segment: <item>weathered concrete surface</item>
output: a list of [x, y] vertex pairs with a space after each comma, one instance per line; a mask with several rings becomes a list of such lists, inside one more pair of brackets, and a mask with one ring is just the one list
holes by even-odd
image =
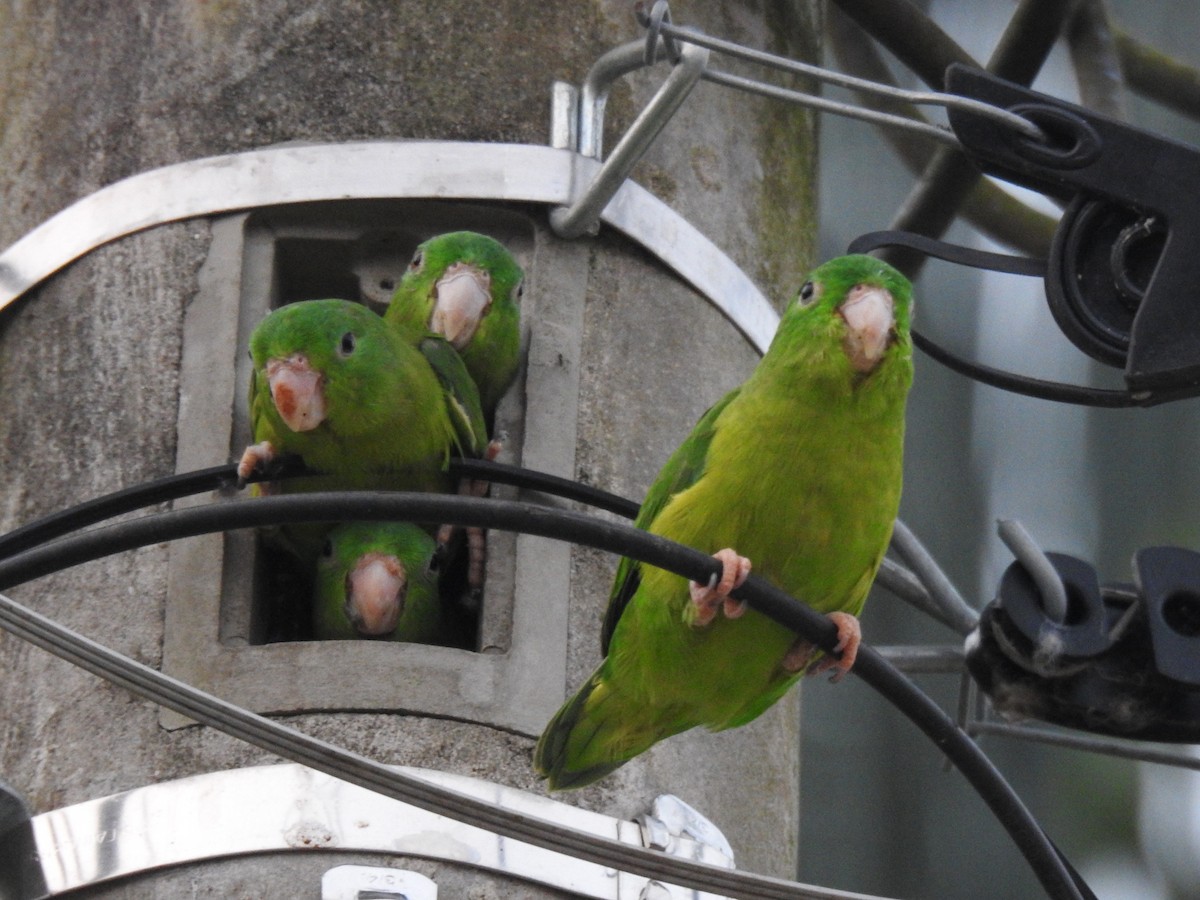
[[[551, 80], [578, 82], [601, 51], [641, 36], [627, 3], [531, 4], [513, 0], [420, 3], [159, 0], [140, 4], [16, 4], [0, 9], [0, 242], [5, 247], [62, 207], [110, 182], [161, 165], [286, 141], [392, 137], [545, 143]], [[0, 522], [5, 530], [75, 502], [174, 471], [181, 323], [208, 246], [208, 223], [195, 220], [118, 241], [71, 266], [0, 316]], [[726, 320], [639, 250], [611, 233], [589, 240], [575, 476], [636, 498], [698, 415], [752, 368], [756, 355]], [[805, 114], [701, 84], [634, 175], [724, 249], [774, 298], [784, 299], [812, 260], [811, 126]], [[36, 812], [173, 777], [266, 761], [265, 755], [205, 728], [162, 731], [154, 707], [0, 633], [0, 776], [24, 792]], [[680, 735], [571, 801], [614, 815], [633, 816], [659, 791], [670, 790], [702, 809], [731, 837], [741, 868], [792, 875], [798, 819], [798, 700], [794, 694], [757, 722], [733, 733]], [[9, 593], [96, 639], [153, 666], [161, 662], [167, 548], [157, 545], [14, 589]], [[540, 792], [528, 764], [532, 741], [490, 728], [417, 717], [313, 714], [290, 720], [305, 730], [385, 761], [444, 768]], [[672, 5], [675, 21], [789, 55], [813, 58], [816, 31], [809, 2], [738, 5], [705, 0]], [[567, 688], [573, 690], [597, 662], [599, 619], [616, 561], [581, 549], [574, 556]], [[609, 146], [663, 77], [663, 68], [627, 79], [609, 103]], [[241, 883], [200, 872], [182, 881], [230, 897]], [[153, 879], [112, 896], [156, 896]], [[478, 896], [532, 896], [502, 887]]]

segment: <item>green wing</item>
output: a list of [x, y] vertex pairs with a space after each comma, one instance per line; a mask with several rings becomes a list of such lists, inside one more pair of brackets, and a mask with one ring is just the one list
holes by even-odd
[[488, 438], [477, 387], [467, 371], [459, 355], [447, 341], [438, 335], [429, 334], [419, 342], [418, 348], [428, 362], [442, 386], [443, 394], [455, 433], [455, 441], [461, 455], [471, 457], [481, 456], [487, 446]]
[[[704, 471], [717, 419], [727, 406], [741, 392], [739, 387], [730, 392], [701, 417], [688, 437], [670, 457], [644, 499], [634, 523], [637, 528], [647, 529], [673, 496], [696, 482]], [[620, 561], [601, 632], [601, 653], [607, 657], [610, 642], [618, 621], [640, 585], [640, 563], [625, 556]]]

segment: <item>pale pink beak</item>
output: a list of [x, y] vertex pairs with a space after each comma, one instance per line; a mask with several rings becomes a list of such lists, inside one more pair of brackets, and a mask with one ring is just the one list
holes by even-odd
[[491, 305], [490, 274], [466, 262], [458, 262], [449, 267], [435, 285], [435, 304], [429, 323], [430, 329], [445, 336], [455, 349], [460, 351], [469, 344], [479, 324]]
[[272, 358], [266, 363], [266, 373], [273, 401], [280, 416], [292, 431], [301, 432], [312, 430], [326, 419], [326, 406], [323, 385], [323, 376], [311, 367], [305, 355], [297, 353], [284, 359]]
[[860, 284], [851, 289], [838, 310], [846, 324], [846, 333], [843, 343], [843, 347], [855, 371], [865, 374], [871, 371], [878, 365], [891, 341], [895, 325], [893, 297], [888, 290], [878, 286]]
[[380, 553], [369, 553], [360, 558], [346, 578], [346, 614], [358, 633], [367, 636], [383, 636], [395, 630], [403, 611], [406, 588], [406, 573], [401, 563], [393, 556]]

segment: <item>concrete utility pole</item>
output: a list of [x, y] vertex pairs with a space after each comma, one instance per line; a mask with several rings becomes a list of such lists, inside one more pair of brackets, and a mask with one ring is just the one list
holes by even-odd
[[[526, 269], [526, 370], [501, 413], [510, 437], [504, 458], [640, 499], [655, 473], [704, 409], [745, 377], [758, 357], [753, 347], [709, 302], [634, 242], [609, 228], [571, 242], [557, 238], [537, 202], [445, 201], [442, 189], [425, 197], [244, 209], [162, 225], [110, 242], [59, 271], [0, 313], [0, 523], [4, 531], [90, 498], [171, 473], [226, 463], [244, 438], [244, 337], [269, 303], [356, 290], [371, 300], [421, 237], [458, 226], [494, 231], [519, 254]], [[601, 53], [643, 35], [627, 2], [260, 2], [158, 0], [139, 4], [7, 4], [0, 15], [0, 248], [7, 247], [63, 208], [109, 184], [161, 166], [275, 146], [387, 139], [547, 146], [552, 81], [578, 84]], [[529, 760], [539, 726], [599, 660], [599, 626], [616, 562], [612, 555], [549, 541], [495, 535], [478, 646], [468, 651], [364, 643], [273, 642], [249, 592], [253, 540], [243, 534], [148, 546], [12, 589], [10, 596], [124, 654], [376, 760], [462, 774], [543, 795]], [[37, 815], [143, 786], [279, 760], [207, 727], [194, 725], [0, 632], [0, 775]], [[632, 176], [722, 250], [775, 302], [788, 297], [813, 259], [813, 124], [802, 111], [700, 84]], [[751, 726], [718, 736], [696, 731], [671, 739], [594, 787], [555, 798], [624, 820], [637, 816], [659, 794], [674, 793], [705, 814], [730, 839], [738, 868], [793, 877], [799, 814], [799, 700], [795, 692]], [[414, 851], [410, 853], [279, 854], [200, 862], [91, 889], [89, 896], [316, 896], [322, 872], [347, 862], [412, 869], [434, 879], [447, 897], [560, 896], [555, 891]], [[746, 7], [697, 0], [672, 7], [675, 21], [776, 53], [812, 60], [818, 53], [818, 3], [796, 0]], [[608, 104], [606, 147], [611, 147], [667, 74], [662, 65], [619, 81]]]

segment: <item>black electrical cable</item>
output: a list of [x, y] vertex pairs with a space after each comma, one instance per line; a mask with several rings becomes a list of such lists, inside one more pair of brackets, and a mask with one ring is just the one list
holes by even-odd
[[[0, 559], [71, 532], [144, 507], [210, 491], [231, 489], [239, 482], [235, 463], [192, 472], [167, 476], [96, 498], [36, 520], [0, 536]], [[474, 477], [574, 500], [632, 519], [636, 518], [640, 508], [638, 503], [602, 489], [538, 471], [488, 460], [452, 458], [449, 464], [451, 474], [460, 477]], [[956, 616], [939, 607], [916, 575], [891, 559], [885, 559], [876, 577], [879, 584], [940, 622], [956, 630]], [[312, 474], [297, 458], [278, 467], [269, 476], [256, 476], [249, 481], [284, 479]], [[956, 605], [952, 602], [947, 605], [952, 611]]]
[[865, 253], [885, 247], [900, 246], [915, 250], [927, 256], [970, 267], [1012, 274], [1045, 278], [1049, 263], [1044, 259], [989, 252], [954, 244], [922, 234], [899, 230], [885, 230], [862, 234], [854, 239], [847, 248], [847, 253], [854, 254]]
[[599, 488], [547, 473], [482, 459], [454, 458], [450, 462], [450, 470], [453, 475], [470, 477], [542, 492], [573, 500], [629, 518], [635, 518], [640, 508], [638, 503]]
[[951, 370], [987, 385], [1033, 398], [1100, 408], [1126, 408], [1150, 405], [1165, 398], [1155, 394], [1152, 402], [1150, 396], [1123, 391], [1092, 388], [1048, 381], [992, 368], [960, 357], [914, 330], [911, 333], [913, 343], [926, 354]]
[[[1101, 408], [1126, 408], [1152, 405], [1171, 398], [1166, 392], [1135, 392], [1094, 388], [1044, 380], [996, 369], [960, 357], [914, 329], [911, 333], [913, 343], [931, 358], [955, 372], [987, 385], [1033, 398]], [[888, 246], [901, 246], [935, 258], [970, 267], [1019, 275], [1044, 277], [1047, 269], [1046, 261], [1034, 258], [992, 253], [949, 243], [935, 238], [901, 230], [864, 233], [851, 242], [847, 249], [847, 253], [864, 253]]]
[[[149, 506], [201, 493], [235, 487], [238, 481], [237, 464], [226, 464], [191, 472], [166, 476], [95, 498], [35, 520], [0, 536], [0, 558], [4, 558], [76, 530]], [[287, 457], [266, 476], [255, 475], [250, 482], [303, 476], [309, 473], [297, 457]]]
[[158, 479], [99, 497], [43, 517], [0, 536], [0, 558], [7, 557], [73, 531], [122, 514], [181, 497], [230, 486], [236, 481], [236, 468], [231, 464]]
[[[96, 498], [36, 520], [0, 536], [0, 559], [60, 536], [145, 507], [205, 492], [231, 489], [238, 484], [237, 464], [228, 464], [193, 472], [167, 476]], [[493, 461], [457, 458], [450, 459], [449, 470], [453, 476], [478, 478], [577, 501], [632, 519], [636, 518], [640, 508], [638, 503], [602, 489], [539, 471]], [[885, 559], [875, 579], [879, 584], [949, 627], [956, 628], [956, 618], [938, 605], [916, 575], [892, 560]], [[254, 476], [250, 481], [285, 479], [313, 474], [296, 458], [274, 469], [270, 476]]]
[[[237, 465], [232, 463], [191, 472], [166, 476], [95, 498], [35, 520], [0, 536], [0, 559], [4, 558], [69, 533], [139, 509], [197, 494], [234, 488], [238, 483]], [[543, 492], [584, 503], [631, 519], [637, 516], [639, 505], [631, 500], [601, 489], [542, 472], [480, 459], [451, 458], [449, 465], [451, 474], [460, 477], [472, 477]], [[280, 467], [267, 476], [255, 476], [249, 481], [281, 480], [313, 474], [297, 462]]]
[[[41, 545], [0, 562], [0, 590], [78, 564], [145, 545], [229, 529], [339, 519], [449, 523], [522, 532], [589, 546], [638, 559], [696, 581], [706, 581], [720, 566], [708, 555], [622, 524], [601, 521], [582, 513], [517, 502], [431, 494], [360, 492], [269, 497], [221, 503], [149, 515]], [[862, 647], [854, 671], [914, 722], [962, 772], [1010, 835], [1051, 897], [1078, 898], [1082, 894], [1068, 866], [1016, 794], [977, 746], [937, 705], [870, 647]], [[836, 629], [828, 619], [753, 575], [736, 594], [754, 608], [831, 652], [837, 641]], [[495, 831], [526, 840], [503, 822]], [[441, 808], [402, 798], [441, 814]], [[734, 889], [737, 896], [756, 896]], [[695, 886], [672, 875], [671, 880]]]

